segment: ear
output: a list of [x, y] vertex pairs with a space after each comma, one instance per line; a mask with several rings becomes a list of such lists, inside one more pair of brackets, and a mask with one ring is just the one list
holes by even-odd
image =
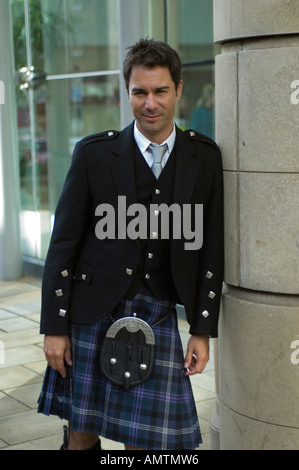
[[181, 80], [177, 88], [176, 95], [177, 100], [179, 100], [181, 97], [183, 89], [183, 80]]

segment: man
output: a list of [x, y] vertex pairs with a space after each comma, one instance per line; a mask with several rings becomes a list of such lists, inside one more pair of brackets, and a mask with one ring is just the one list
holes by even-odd
[[[41, 331], [45, 336], [44, 351], [49, 364], [39, 402], [39, 412], [56, 414], [69, 421], [69, 432], [65, 444], [68, 449], [99, 449], [98, 434], [124, 443], [126, 449], [194, 449], [202, 442], [189, 376], [203, 371], [209, 357], [209, 337], [216, 337], [223, 273], [223, 229], [222, 172], [220, 152], [213, 141], [192, 131], [182, 132], [174, 123], [175, 105], [182, 95], [181, 62], [177, 53], [164, 42], [143, 39], [130, 48], [124, 63], [124, 78], [135, 121], [121, 132], [111, 131], [87, 137], [77, 144], [71, 165], [56, 212], [55, 224], [45, 266], [42, 293]], [[101, 373], [98, 363], [106, 332], [113, 322], [122, 318], [137, 316], [152, 326], [155, 337], [155, 360], [152, 375], [144, 382], [129, 389], [115, 385]], [[203, 229], [203, 244], [197, 247], [187, 245], [183, 230], [181, 238], [163, 237], [150, 229], [147, 238], [130, 236], [129, 225], [132, 220], [132, 212], [126, 213], [120, 201], [131, 209], [136, 203], [150, 211], [154, 207], [154, 216], [159, 217], [162, 205], [192, 208], [192, 234]], [[177, 302], [184, 304], [191, 334], [184, 359], [178, 332], [175, 306]], [[165, 146], [159, 174], [152, 171], [155, 150], [150, 148], [151, 143]], [[103, 208], [112, 208], [116, 215], [112, 233], [105, 229]], [[195, 208], [203, 206], [203, 217], [199, 224]]]

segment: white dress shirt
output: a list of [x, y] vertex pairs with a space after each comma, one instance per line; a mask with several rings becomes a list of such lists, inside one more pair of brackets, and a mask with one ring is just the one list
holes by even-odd
[[[149, 148], [151, 141], [146, 138], [138, 129], [135, 120], [134, 127], [134, 137], [137, 144], [141, 153], [145, 159], [151, 169], [153, 162], [153, 158], [151, 150]], [[162, 168], [164, 168], [171, 153], [173, 149], [175, 143], [176, 133], [175, 125], [174, 123], [172, 132], [170, 136], [160, 145], [167, 144], [167, 150], [164, 155], [161, 162]]]

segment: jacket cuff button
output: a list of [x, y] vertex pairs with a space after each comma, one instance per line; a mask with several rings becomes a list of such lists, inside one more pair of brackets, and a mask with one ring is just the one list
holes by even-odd
[[66, 313], [66, 310], [62, 309], [60, 309], [59, 312], [59, 316], [64, 317], [65, 317]]
[[202, 315], [205, 319], [206, 318], [209, 316], [209, 312], [206, 310], [205, 309], [202, 313]]

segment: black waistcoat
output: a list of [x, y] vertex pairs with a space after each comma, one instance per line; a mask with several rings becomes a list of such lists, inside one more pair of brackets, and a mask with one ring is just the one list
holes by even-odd
[[[148, 217], [147, 218], [147, 239], [139, 239], [139, 265], [126, 296], [131, 299], [137, 294], [144, 285], [148, 286], [153, 294], [158, 299], [169, 299], [176, 301], [176, 295], [170, 267], [171, 229], [172, 222], [170, 217], [169, 237], [165, 238], [161, 236], [161, 226], [160, 215], [155, 215], [154, 209], [158, 210], [158, 206], [163, 203], [171, 206], [173, 199], [173, 190], [175, 170], [175, 147], [173, 150], [161, 174], [157, 180], [136, 145], [135, 146], [135, 174], [137, 202], [147, 208]], [[154, 222], [159, 221], [157, 235], [151, 230], [154, 226], [150, 222], [150, 211], [152, 211]]]

